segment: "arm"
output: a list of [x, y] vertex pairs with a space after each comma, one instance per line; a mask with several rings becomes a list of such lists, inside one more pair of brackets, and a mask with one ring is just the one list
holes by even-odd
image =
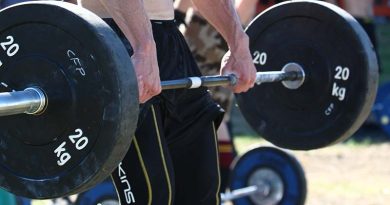
[[235, 4], [236, 9], [239, 16], [243, 25], [248, 25], [253, 18], [255, 17], [256, 11], [256, 7], [259, 0], [237, 0]]
[[161, 92], [161, 89], [157, 59], [157, 54], [150, 21], [146, 14], [142, 0], [99, 0], [113, 18], [127, 38], [131, 43], [134, 50], [134, 55], [132, 56], [132, 60], [138, 80], [140, 102], [143, 103]]
[[249, 39], [243, 30], [238, 16], [234, 8], [232, 0], [192, 0], [194, 5], [196, 6], [201, 15], [211, 23], [223, 37], [226, 41], [229, 47], [230, 51], [227, 53], [222, 61], [221, 73], [226, 74], [235, 74], [238, 78], [237, 86], [234, 86], [233, 91], [237, 93], [246, 91], [250, 88], [254, 86], [256, 75], [256, 70], [253, 63], [252, 57], [249, 50]]

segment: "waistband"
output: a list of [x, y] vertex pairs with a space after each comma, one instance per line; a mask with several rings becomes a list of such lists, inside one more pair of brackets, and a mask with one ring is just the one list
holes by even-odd
[[152, 25], [154, 24], [170, 27], [176, 27], [176, 25], [175, 20], [151, 20]]

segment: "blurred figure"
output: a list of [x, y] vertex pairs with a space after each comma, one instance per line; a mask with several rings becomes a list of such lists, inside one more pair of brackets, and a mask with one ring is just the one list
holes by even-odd
[[327, 2], [332, 3], [341, 7], [344, 9], [354, 17], [360, 24], [364, 29], [368, 35], [376, 51], [379, 64], [379, 70], [381, 73], [381, 68], [379, 59], [376, 32], [376, 26], [374, 20], [374, 6], [375, 0], [324, 0]]

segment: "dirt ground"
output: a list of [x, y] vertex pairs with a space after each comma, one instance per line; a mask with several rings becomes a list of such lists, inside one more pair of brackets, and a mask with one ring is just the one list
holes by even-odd
[[[390, 204], [390, 142], [385, 139], [378, 143], [371, 141], [376, 136], [369, 136], [367, 143], [366, 132], [363, 140], [355, 140], [318, 150], [303, 152], [291, 152], [299, 161], [304, 168], [308, 184], [308, 191], [306, 204], [311, 205], [386, 205]], [[255, 144], [270, 145], [263, 141], [256, 140], [256, 144], [253, 140], [237, 138], [236, 144], [239, 144], [239, 152], [242, 153]], [[367, 132], [372, 135], [376, 135], [375, 133]], [[378, 134], [383, 136], [383, 133]]]
[[385, 205], [390, 204], [390, 143], [383, 143], [366, 146], [340, 145], [320, 150], [305, 152], [298, 152], [294, 154], [303, 165], [308, 183], [308, 189], [307, 204], [312, 205], [330, 205], [339, 204], [345, 205], [349, 204], [358, 205]]

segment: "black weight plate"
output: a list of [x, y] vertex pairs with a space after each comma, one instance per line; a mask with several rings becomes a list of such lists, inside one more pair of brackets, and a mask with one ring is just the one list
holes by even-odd
[[[236, 160], [231, 173], [230, 191], [251, 186], [257, 184], [251, 182], [257, 173], [268, 173], [268, 175], [262, 175], [261, 179], [270, 187], [268, 196], [256, 196], [256, 194], [234, 200], [234, 205], [259, 205], [263, 204], [286, 205], [301, 205], [305, 203], [307, 188], [306, 180], [303, 169], [299, 163], [294, 157], [279, 149], [271, 147], [257, 147], [247, 152]], [[275, 193], [279, 190], [276, 188], [282, 188], [280, 193]], [[281, 182], [281, 187], [276, 185]]]
[[112, 180], [107, 180], [102, 183], [98, 185], [90, 190], [79, 195], [77, 198], [75, 205], [90, 205], [94, 204], [109, 205], [119, 205], [119, 202], [115, 188], [111, 181]]
[[280, 83], [265, 84], [257, 86], [246, 93], [237, 95], [237, 100], [241, 111], [248, 122], [262, 137], [278, 146], [290, 149], [306, 150], [324, 147], [346, 139], [354, 133], [361, 125], [369, 114], [375, 97], [378, 80], [378, 67], [376, 57], [372, 46], [366, 34], [357, 21], [347, 13], [334, 5], [319, 1], [289, 1], [272, 7], [261, 14], [249, 25], [246, 31], [250, 38], [250, 49], [253, 54], [255, 64], [258, 71], [281, 70], [286, 63], [295, 62], [302, 66], [306, 75], [305, 81], [301, 87], [295, 90], [288, 89]]
[[42, 115], [30, 115], [22, 114], [0, 118], [0, 186], [14, 194], [31, 198], [54, 198], [81, 192], [101, 182], [115, 169], [126, 153], [136, 126], [138, 113], [138, 91], [136, 79], [129, 55], [120, 40], [107, 24], [91, 12], [73, 4], [49, 1], [18, 4], [0, 11], [0, 83], [0, 91], [22, 90], [28, 87], [37, 86], [44, 90], [48, 99], [48, 106]]

